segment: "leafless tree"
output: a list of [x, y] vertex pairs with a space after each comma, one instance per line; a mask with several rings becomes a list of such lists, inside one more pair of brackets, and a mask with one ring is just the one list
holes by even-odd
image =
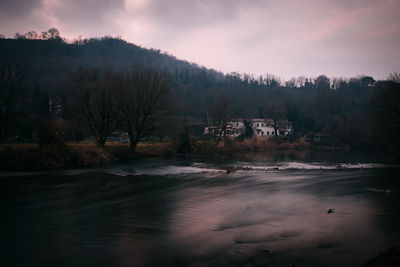
[[14, 37], [16, 39], [25, 39], [25, 35], [21, 34], [18, 32], [17, 32]]
[[21, 68], [16, 65], [7, 62], [3, 62], [0, 66], [0, 141], [4, 140], [7, 134], [7, 131], [10, 131], [11, 125], [13, 123], [18, 107], [22, 108], [21, 107], [24, 96], [22, 92], [25, 86], [26, 74]]
[[156, 123], [163, 119], [168, 112], [170, 103], [168, 98], [171, 87], [170, 79], [158, 70], [153, 68], [137, 69], [131, 71], [129, 75], [125, 80], [125, 85], [119, 88], [115, 96], [115, 108], [114, 113], [120, 127], [128, 134], [130, 141], [130, 151], [134, 153], [137, 145], [141, 139], [149, 135], [153, 129]]
[[276, 137], [278, 133], [278, 122], [286, 117], [286, 109], [285, 105], [283, 101], [279, 99], [271, 99], [273, 100], [269, 100], [266, 104], [265, 111], [266, 109], [266, 116], [267, 118], [272, 120], [273, 121], [274, 133]]
[[317, 88], [322, 90], [326, 90], [330, 89], [330, 79], [325, 75], [321, 75], [317, 77], [315, 81], [316, 82], [316, 86]]
[[101, 77], [99, 75], [96, 70], [91, 70], [79, 69], [75, 76], [75, 81], [78, 87], [79, 101], [82, 113], [86, 119], [89, 126], [92, 132], [96, 137], [96, 141], [99, 146], [104, 146], [107, 139], [115, 129], [117, 125], [113, 115], [113, 100], [112, 93], [120, 87], [123, 86], [122, 74], [115, 73], [109, 70]]
[[394, 81], [392, 82], [400, 83], [400, 72], [392, 72], [394, 73], [390, 73], [389, 76], [389, 80]]
[[376, 89], [372, 98], [373, 107], [372, 110], [372, 129], [376, 139], [382, 145], [388, 149], [391, 153], [395, 154], [398, 161], [400, 158], [400, 116], [400, 75], [392, 74], [389, 81], [381, 81], [376, 84]]
[[41, 33], [41, 39], [46, 40], [48, 39], [48, 32], [44, 31]]
[[295, 88], [296, 86], [296, 78], [292, 77], [294, 78], [292, 78], [289, 80], [285, 82], [286, 87], [291, 88]]
[[226, 93], [221, 92], [216, 99], [212, 102], [210, 106], [206, 112], [206, 116], [207, 124], [209, 128], [210, 134], [212, 137], [215, 145], [218, 145], [226, 136], [226, 132], [229, 121], [231, 118], [230, 101]]
[[35, 31], [30, 31], [26, 33], [25, 34], [25, 38], [28, 39], [40, 39], [41, 36]]
[[57, 31], [57, 29], [53, 27], [52, 29], [51, 27], [48, 31], [47, 38], [50, 39], [56, 39], [60, 38], [60, 33], [58, 29]]

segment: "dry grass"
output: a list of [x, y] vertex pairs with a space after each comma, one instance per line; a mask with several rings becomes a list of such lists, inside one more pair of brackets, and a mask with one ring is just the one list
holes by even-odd
[[129, 144], [127, 144], [112, 142], [114, 143], [106, 143], [104, 150], [108, 152], [114, 156], [119, 159], [127, 159], [141, 157], [163, 157], [168, 154], [173, 153], [172, 145], [169, 143], [152, 143], [148, 142], [144, 143], [139, 143], [136, 148], [135, 154], [129, 153]]
[[13, 144], [11, 145], [0, 145], [0, 170], [43, 170], [79, 167], [100, 166], [109, 164], [112, 160], [112, 156], [101, 148], [98, 147], [92, 144], [78, 145], [68, 145], [62, 149], [55, 147], [40, 148], [37, 144]]
[[290, 142], [286, 141], [282, 142], [276, 139], [272, 138], [266, 138], [268, 137], [262, 138], [257, 138], [253, 137], [255, 138], [248, 139], [241, 142], [234, 142], [232, 145], [232, 149], [235, 151], [266, 151], [289, 150], [299, 150], [308, 149], [312, 146], [302, 138], [295, 142]]
[[[53, 147], [41, 148], [36, 144], [20, 144], [0, 145], [0, 170], [43, 170], [82, 167], [99, 166], [107, 165], [114, 161], [150, 157], [161, 158], [175, 155], [175, 151], [171, 143], [162, 143], [146, 142], [138, 144], [134, 155], [129, 152], [129, 144], [117, 143], [107, 143], [104, 148], [99, 147], [92, 143], [84, 143], [80, 144], [72, 143], [68, 143], [61, 148]], [[310, 148], [310, 144], [301, 139], [295, 143], [281, 142], [281, 143], [274, 139], [262, 138], [254, 138], [238, 142], [230, 142], [226, 148], [223, 143], [216, 146], [207, 142], [197, 142], [193, 154], [200, 156], [212, 157], [232, 155], [236, 153], [242, 153], [284, 151], [306, 150]]]

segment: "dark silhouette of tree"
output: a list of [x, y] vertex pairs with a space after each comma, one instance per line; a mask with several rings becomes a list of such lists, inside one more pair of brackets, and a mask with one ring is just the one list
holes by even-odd
[[17, 119], [21, 112], [24, 107], [23, 102], [27, 96], [24, 92], [26, 83], [26, 73], [22, 69], [22, 68], [12, 63], [6, 62], [2, 62], [0, 66], [0, 142], [3, 141], [12, 134], [16, 134], [16, 123]]
[[115, 106], [114, 115], [120, 126], [128, 134], [130, 141], [130, 151], [134, 153], [137, 145], [141, 139], [147, 136], [153, 131], [154, 127], [162, 118], [168, 114], [169, 106], [170, 101], [168, 97], [170, 92], [171, 86], [169, 78], [158, 70], [153, 68], [148, 68], [144, 70], [140, 69], [135, 69], [130, 72], [128, 77], [125, 78], [124, 86], [119, 87], [115, 95]]
[[160, 142], [163, 142], [164, 139], [174, 131], [177, 126], [174, 122], [173, 120], [174, 119], [169, 116], [162, 120], [161, 120], [154, 124], [153, 129], [154, 130], [150, 133], [156, 137], [157, 137]]
[[270, 99], [266, 104], [265, 110], [266, 112], [266, 118], [271, 119], [273, 123], [274, 133], [276, 137], [278, 133], [278, 129], [279, 121], [285, 119], [286, 115], [286, 110], [285, 103], [280, 99]]
[[368, 86], [372, 86], [373, 85], [375, 81], [373, 77], [369, 76], [363, 76], [360, 81], [361, 81], [361, 82], [364, 87]]
[[248, 139], [254, 136], [254, 132], [252, 126], [251, 127], [251, 122], [248, 120], [244, 120], [244, 125], [245, 129], [243, 133], [237, 137], [236, 138], [235, 140], [238, 141], [242, 141], [246, 139]]
[[43, 31], [41, 34], [41, 39], [46, 40], [48, 39], [48, 32], [47, 31]]
[[59, 39], [60, 37], [60, 33], [58, 29], [57, 31], [57, 29], [53, 27], [48, 30], [48, 34], [47, 35], [48, 39]]
[[16, 39], [25, 39], [25, 35], [21, 34], [17, 32], [14, 37]]
[[[374, 136], [378, 143], [391, 153], [398, 160], [400, 160], [400, 138], [399, 140], [400, 132], [400, 82], [392, 81], [385, 81], [377, 83], [377, 89], [373, 97], [373, 107], [372, 114], [373, 130]], [[392, 74], [392, 78], [396, 79], [398, 74]]]
[[330, 80], [327, 76], [323, 75], [319, 75], [315, 81], [316, 88], [322, 90], [326, 90], [330, 89]]
[[40, 34], [39, 34], [35, 31], [30, 31], [24, 34], [26, 40], [27, 39], [39, 39], [41, 38]]
[[113, 115], [113, 92], [123, 86], [122, 75], [115, 73], [110, 70], [106, 71], [104, 75], [100, 77], [96, 70], [87, 70], [80, 68], [75, 74], [74, 80], [78, 88], [79, 101], [82, 112], [92, 132], [96, 138], [96, 143], [100, 146], [104, 146], [107, 139], [115, 129], [117, 125]]
[[214, 100], [209, 107], [206, 112], [206, 116], [207, 124], [209, 128], [211, 136], [216, 146], [226, 137], [226, 132], [228, 124], [231, 119], [231, 110], [230, 108], [231, 102], [228, 97], [226, 92], [220, 92], [218, 96]]
[[394, 73], [390, 73], [389, 76], [389, 80], [394, 81], [392, 82], [400, 83], [400, 72], [392, 72]]
[[176, 152], [180, 154], [186, 154], [192, 152], [194, 149], [194, 140], [193, 138], [191, 129], [189, 125], [185, 122], [179, 131], [175, 139], [173, 142]]
[[296, 78], [292, 77], [294, 78], [292, 78], [288, 81], [286, 81], [285, 85], [287, 86], [285, 87], [291, 88], [295, 88], [296, 86]]

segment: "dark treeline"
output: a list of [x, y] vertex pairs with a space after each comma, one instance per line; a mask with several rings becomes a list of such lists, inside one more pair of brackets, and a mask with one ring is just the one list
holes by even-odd
[[[108, 37], [69, 41], [64, 40], [54, 28], [41, 34], [30, 32], [24, 35], [18, 34], [15, 39], [0, 39], [0, 72], [1, 142], [30, 141], [37, 139], [42, 122], [48, 120], [64, 120], [66, 140], [79, 140], [96, 133], [98, 143], [102, 144], [111, 131], [118, 129], [126, 131], [134, 144], [151, 135], [166, 136], [172, 128], [176, 130], [175, 124], [182, 122], [196, 126], [212, 121], [212, 114], [218, 113], [218, 108], [223, 106], [225, 122], [231, 118], [256, 118], [287, 119], [294, 124], [294, 138], [315, 135], [325, 136], [331, 144], [345, 144], [358, 148], [383, 147], [395, 151], [399, 149], [400, 110], [399, 75], [393, 74], [385, 81], [376, 81], [373, 77], [361, 76], [348, 79], [340, 78], [331, 78], [321, 75], [315, 78], [301, 77], [283, 81], [272, 75], [257, 77], [245, 74], [233, 73], [227, 75], [178, 59], [154, 49], [145, 49], [118, 38]], [[136, 89], [130, 92], [127, 88], [142, 88], [153, 84], [155, 88], [165, 82], [162, 87], [168, 88], [168, 114], [162, 114], [167, 108], [159, 106], [155, 110], [151, 125], [142, 132], [128, 124], [131, 117], [141, 117], [135, 109], [122, 111], [114, 108], [127, 105], [126, 101], [136, 101], [150, 96]], [[102, 135], [94, 122], [96, 116], [110, 127]], [[169, 115], [167, 122], [154, 118]]]

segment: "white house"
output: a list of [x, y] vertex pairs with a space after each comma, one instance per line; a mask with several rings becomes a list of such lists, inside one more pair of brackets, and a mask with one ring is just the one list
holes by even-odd
[[226, 130], [226, 134], [229, 136], [236, 137], [244, 133], [245, 131], [245, 127], [244, 120], [238, 119], [236, 120], [234, 120], [228, 123]]
[[[273, 120], [269, 119], [259, 119], [256, 118], [248, 120], [251, 127], [255, 136], [263, 137], [267, 137], [274, 136], [275, 132]], [[246, 127], [243, 119], [236, 119], [229, 122], [227, 126], [225, 131], [227, 136], [236, 137], [244, 133]], [[277, 135], [283, 135], [285, 136], [290, 134], [293, 130], [291, 122], [285, 120], [277, 122]], [[204, 134], [212, 134], [216, 132], [221, 130], [216, 127], [205, 127]]]
[[[254, 135], [259, 136], [274, 136], [275, 134], [274, 121], [270, 119], [252, 119], [251, 121], [251, 125], [254, 132]], [[281, 136], [286, 136], [290, 134], [292, 132], [293, 128], [292, 123], [287, 120], [281, 120], [277, 122], [277, 130], [276, 135]]]

